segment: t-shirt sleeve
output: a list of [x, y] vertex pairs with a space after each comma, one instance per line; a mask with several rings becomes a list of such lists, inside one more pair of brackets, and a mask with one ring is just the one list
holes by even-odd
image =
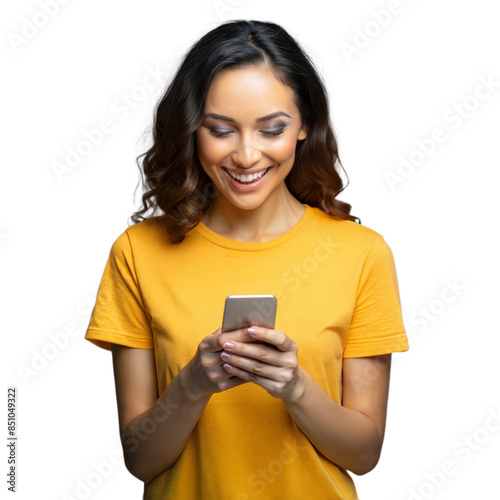
[[392, 252], [382, 236], [379, 236], [368, 253], [361, 272], [357, 292], [356, 302], [344, 351], [344, 357], [349, 358], [372, 356], [409, 350], [408, 341], [402, 318], [401, 307], [398, 284], [394, 260]]
[[92, 312], [85, 338], [99, 347], [110, 350], [113, 343], [135, 348], [153, 349], [153, 337], [151, 323], [151, 318], [145, 306], [137, 278], [132, 249], [128, 233], [126, 231], [118, 237], [112, 246], [99, 287], [95, 305]]

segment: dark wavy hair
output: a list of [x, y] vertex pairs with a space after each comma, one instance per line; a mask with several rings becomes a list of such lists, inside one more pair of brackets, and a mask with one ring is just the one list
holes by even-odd
[[311, 60], [294, 39], [280, 26], [274, 23], [259, 21], [236, 20], [224, 23], [206, 34], [191, 47], [166, 91], [156, 106], [153, 127], [153, 146], [136, 159], [143, 185], [142, 207], [130, 217], [135, 224], [161, 212], [161, 218], [172, 241], [176, 243], [183, 241], [186, 233], [201, 221], [202, 211], [208, 206], [216, 191], [212, 182], [202, 168], [197, 155], [196, 132], [203, 120], [206, 98], [210, 84], [217, 73], [224, 69], [268, 65], [273, 71], [278, 80], [292, 89], [307, 135], [305, 139], [297, 142], [294, 166], [285, 181], [290, 193], [301, 202], [319, 208], [338, 219], [360, 222], [358, 218], [350, 214], [351, 206], [335, 198], [345, 187], [339, 173], [340, 167], [345, 172], [339, 158], [337, 142], [330, 121], [328, 100], [324, 85]]

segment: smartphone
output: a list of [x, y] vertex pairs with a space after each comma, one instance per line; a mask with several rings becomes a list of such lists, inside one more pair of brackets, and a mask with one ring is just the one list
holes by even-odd
[[277, 305], [277, 298], [273, 295], [231, 295], [226, 298], [222, 326], [222, 332], [233, 331], [253, 325], [274, 329]]

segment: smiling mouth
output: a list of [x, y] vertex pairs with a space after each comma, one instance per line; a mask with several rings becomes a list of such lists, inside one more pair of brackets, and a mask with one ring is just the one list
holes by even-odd
[[263, 177], [268, 171], [271, 168], [269, 167], [253, 174], [245, 175], [236, 174], [225, 168], [224, 169], [234, 180], [242, 184], [250, 184], [257, 181]]

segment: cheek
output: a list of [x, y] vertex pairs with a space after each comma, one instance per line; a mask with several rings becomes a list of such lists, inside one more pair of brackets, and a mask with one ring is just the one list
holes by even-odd
[[227, 145], [224, 145], [224, 141], [219, 140], [215, 140], [212, 138], [204, 136], [200, 136], [198, 139], [198, 152], [199, 158], [201, 163], [209, 166], [222, 160], [228, 153], [227, 149]]
[[297, 140], [295, 137], [285, 137], [275, 143], [269, 150], [269, 155], [281, 163], [285, 162], [293, 157], [296, 148]]

